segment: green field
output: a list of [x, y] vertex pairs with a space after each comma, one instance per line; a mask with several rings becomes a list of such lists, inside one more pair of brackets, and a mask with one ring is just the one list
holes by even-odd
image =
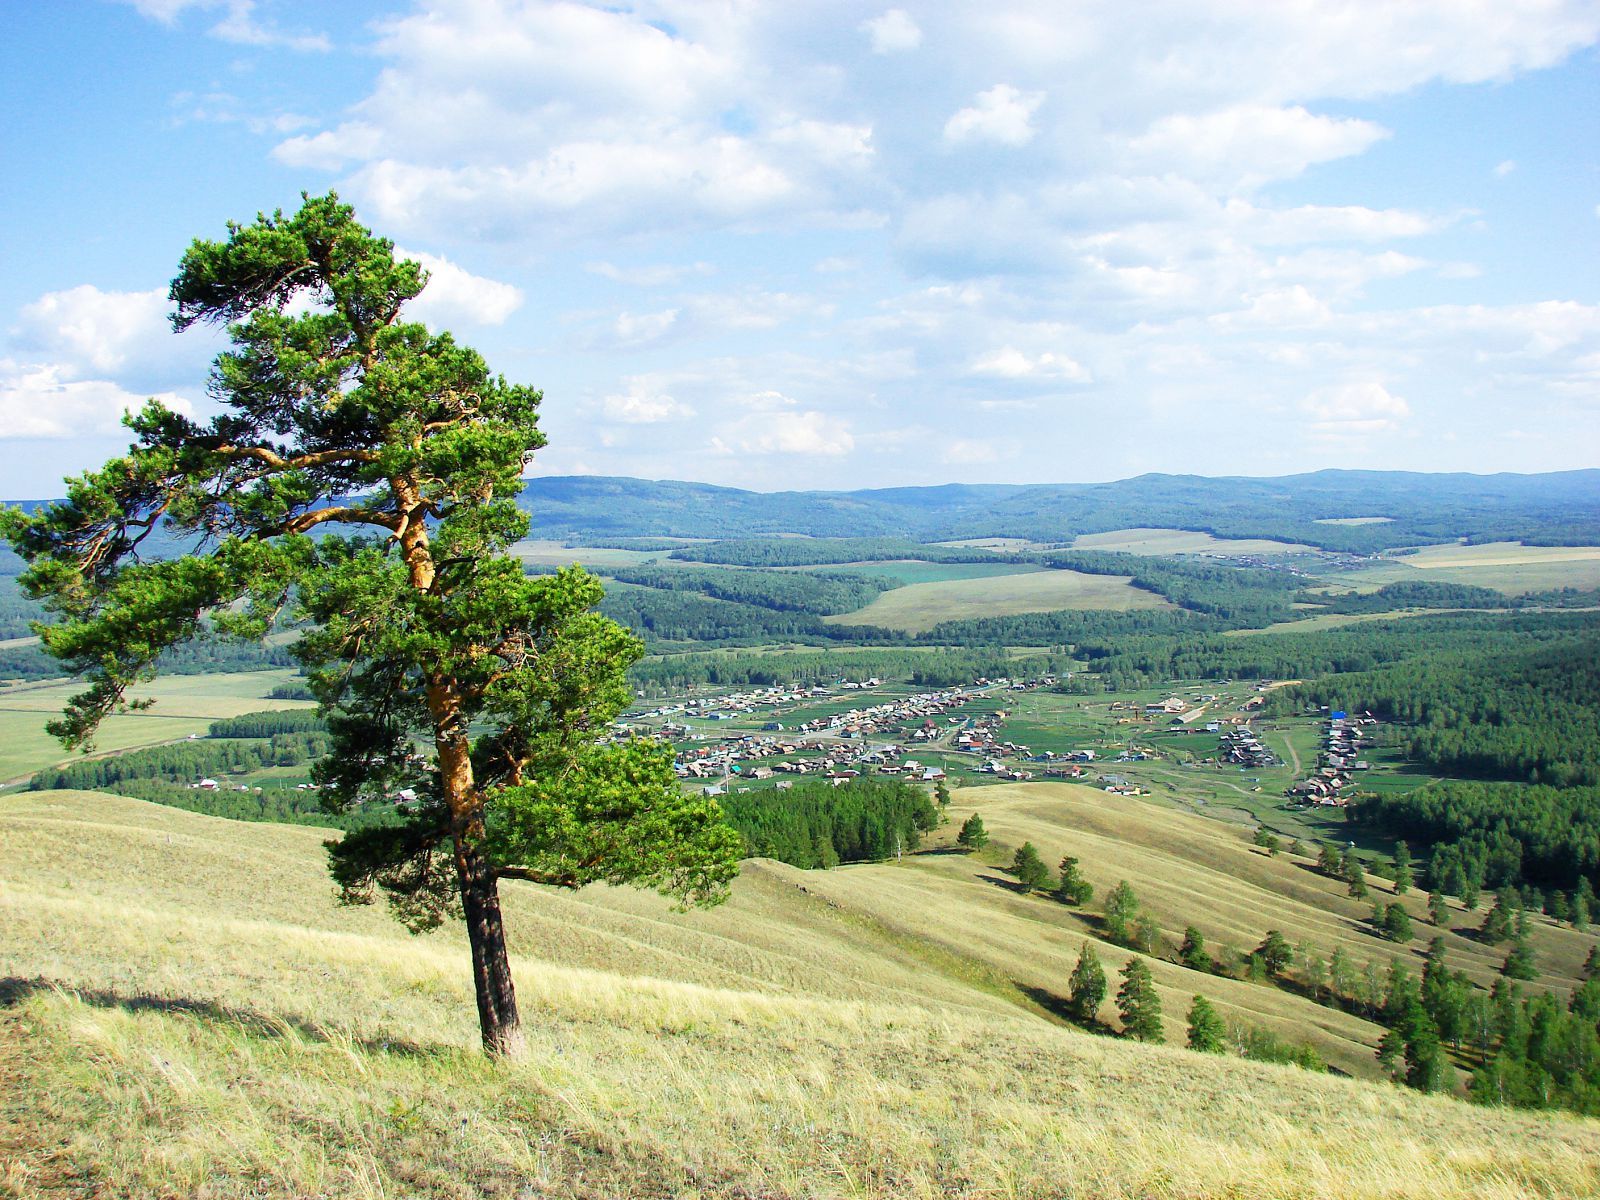
[[792, 569], [827, 572], [841, 572], [887, 579], [902, 585], [909, 585], [957, 580], [967, 580], [1035, 573], [1046, 569], [1034, 563], [936, 563], [917, 560], [893, 560], [826, 565]]
[[1073, 609], [1122, 611], [1175, 607], [1159, 595], [1131, 586], [1130, 577], [1086, 574], [1068, 570], [1049, 570], [910, 585], [882, 594], [868, 606], [856, 612], [825, 618], [829, 623], [873, 626], [913, 633], [925, 631], [944, 621]]
[[1307, 545], [1266, 539], [1224, 539], [1202, 532], [1160, 528], [1131, 528], [1122, 530], [1078, 536], [1072, 544], [1074, 549], [1122, 552], [1145, 555], [1168, 555], [1206, 553], [1225, 555], [1265, 555], [1311, 553], [1315, 548]]
[[1327, 580], [1368, 592], [1388, 583], [1418, 581], [1469, 584], [1495, 589], [1511, 595], [1570, 587], [1581, 589], [1600, 589], [1600, 546], [1526, 546], [1515, 543], [1493, 543], [1468, 546], [1453, 543], [1424, 547], [1412, 553], [1392, 554], [1352, 572], [1326, 575]]
[[[93, 747], [93, 751], [121, 751], [185, 738], [192, 734], [204, 734], [210, 723], [219, 718], [266, 709], [311, 707], [310, 702], [267, 699], [272, 688], [300, 679], [292, 670], [275, 670], [229, 674], [164, 676], [133, 691], [132, 698], [152, 698], [157, 702], [152, 709], [110, 716], [103, 724]], [[19, 685], [0, 689], [0, 783], [13, 783], [36, 771], [74, 757], [44, 731], [46, 722], [59, 714], [69, 697], [81, 689], [81, 684], [69, 681]]]

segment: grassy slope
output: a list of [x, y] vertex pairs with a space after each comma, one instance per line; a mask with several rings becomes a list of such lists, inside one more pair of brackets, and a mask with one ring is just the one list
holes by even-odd
[[[495, 1067], [476, 1058], [466, 956], [454, 930], [413, 940], [378, 911], [334, 907], [313, 830], [234, 824], [109, 797], [55, 792], [0, 799], [0, 1185], [0, 1195], [425, 1196], [707, 1195], [776, 1196], [1579, 1196], [1600, 1190], [1600, 1125], [1500, 1113], [1337, 1078], [1096, 1038], [1050, 1024], [1008, 1000], [1008, 978], [1076, 953], [1079, 937], [1056, 919], [1061, 910], [981, 881], [989, 869], [951, 855], [821, 874], [752, 863], [726, 908], [678, 916], [653, 897], [600, 889], [572, 897], [509, 886], [506, 899], [531, 1050], [525, 1064]], [[996, 832], [1075, 838], [1107, 835], [1064, 831], [1050, 805], [1092, 825], [1089, 800], [1072, 789], [985, 789], [984, 815]], [[1244, 1008], [1268, 989], [1208, 980], [1207, 993]], [[1221, 840], [1199, 848], [1228, 872], [1248, 866]], [[1365, 1033], [1331, 1013], [1329, 1038], [1359, 1041]], [[1192, 858], [1184, 828], [1169, 836], [1168, 858]], [[1160, 973], [1170, 1015], [1186, 983]], [[944, 952], [912, 937], [925, 925], [952, 948]]]
[[868, 625], [914, 633], [924, 631], [943, 621], [991, 617], [1069, 609], [1081, 610], [1100, 609], [1118, 611], [1174, 607], [1161, 596], [1132, 586], [1129, 577], [1093, 575], [1067, 570], [1048, 570], [1026, 573], [913, 584], [883, 593], [862, 610], [823, 619], [835, 624]]

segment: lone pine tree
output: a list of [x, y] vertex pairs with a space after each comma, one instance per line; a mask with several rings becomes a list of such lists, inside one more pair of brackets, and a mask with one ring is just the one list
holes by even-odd
[[[624, 672], [643, 649], [628, 631], [593, 612], [601, 586], [578, 568], [529, 579], [507, 549], [528, 527], [515, 501], [529, 456], [545, 443], [536, 421], [540, 393], [493, 375], [477, 352], [400, 316], [428, 279], [330, 195], [228, 230], [227, 240], [193, 242], [170, 289], [174, 328], [225, 323], [233, 348], [217, 357], [209, 386], [221, 412], [203, 424], [151, 402], [127, 422], [136, 439], [124, 456], [68, 482], [68, 499], [34, 513], [0, 512], [0, 532], [30, 563], [22, 584], [56, 619], [39, 630], [46, 649], [89, 684], [49, 728], [70, 747], [86, 746], [107, 714], [143, 705], [127, 692], [152, 677], [162, 651], [204, 632], [259, 639], [287, 604], [307, 627], [294, 648], [329, 724], [334, 749], [315, 771], [331, 809], [386, 805], [389, 820], [329, 845], [330, 868], [346, 902], [369, 904], [380, 890], [409, 929], [425, 929], [456, 913], [467, 922], [483, 1045], [491, 1055], [517, 1054], [522, 1043], [497, 887], [507, 877], [576, 889], [596, 880], [654, 887], [686, 904], [718, 903], [736, 872], [740, 843], [714, 802], [679, 790], [664, 745], [595, 742], [629, 698]], [[165, 559], [145, 556], [156, 533], [191, 550]], [[418, 798], [401, 806], [385, 799], [405, 790]]]
[[980, 849], [987, 845], [989, 838], [981, 816], [975, 813], [962, 824], [957, 837], [958, 844], [970, 850]]

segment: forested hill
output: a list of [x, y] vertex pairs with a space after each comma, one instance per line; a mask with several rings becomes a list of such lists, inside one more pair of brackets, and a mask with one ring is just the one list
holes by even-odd
[[[1154, 474], [1105, 484], [952, 485], [831, 492], [754, 492], [705, 484], [593, 476], [530, 479], [522, 497], [534, 520], [534, 536], [560, 538], [690, 537], [727, 538], [787, 532], [812, 536], [902, 536], [925, 540], [1001, 536], [1060, 541], [1082, 534], [1145, 526], [1199, 530], [1223, 537], [1268, 537], [1357, 552], [1467, 538], [1471, 541], [1520, 540], [1538, 544], [1600, 544], [1600, 469], [1532, 475], [1476, 475], [1332, 470], [1278, 478], [1214, 478]], [[1388, 518], [1359, 524], [1328, 524], [1358, 518]]]
[[667, 537], [724, 539], [787, 533], [819, 537], [901, 537], [924, 541], [1011, 536], [1058, 543], [1080, 535], [1137, 527], [1179, 528], [1238, 538], [1270, 538], [1359, 553], [1466, 538], [1474, 542], [1508, 540], [1548, 545], [1600, 544], [1600, 469], [1529, 475], [1484, 475], [1330, 470], [1276, 478], [1212, 477], [1153, 474], [1101, 484], [980, 485], [953, 484], [846, 491], [757, 492], [699, 483], [599, 476], [540, 477], [528, 480], [521, 500], [532, 516], [534, 537], [587, 541]]

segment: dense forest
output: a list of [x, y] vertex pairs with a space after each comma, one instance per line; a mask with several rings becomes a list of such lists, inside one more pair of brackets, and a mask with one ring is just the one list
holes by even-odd
[[1329, 675], [1298, 687], [1284, 703], [1301, 702], [1367, 712], [1403, 726], [1406, 755], [1442, 774], [1470, 778], [1508, 780], [1564, 786], [1600, 784], [1600, 628], [1591, 620], [1589, 627], [1541, 644], [1503, 634], [1451, 652], [1438, 651], [1360, 673]]
[[893, 580], [835, 572], [791, 571], [644, 566], [609, 569], [608, 576], [621, 583], [666, 590], [695, 592], [718, 599], [785, 612], [806, 613], [821, 616], [852, 612], [865, 606], [883, 592], [897, 586]]
[[911, 649], [844, 649], [771, 652], [710, 651], [654, 656], [637, 662], [629, 671], [630, 681], [643, 696], [657, 696], [696, 684], [724, 687], [762, 687], [792, 684], [826, 684], [872, 677], [907, 681], [920, 687], [937, 688], [965, 685], [980, 677], [1035, 677], [1070, 670], [1073, 661], [1065, 652], [1045, 652], [1016, 657], [999, 648], [915, 650]]
[[747, 855], [774, 858], [801, 868], [831, 867], [842, 862], [881, 860], [918, 847], [921, 833], [937, 826], [939, 813], [922, 788], [897, 780], [854, 780], [837, 787], [825, 781], [804, 781], [787, 790], [759, 789], [721, 797], [721, 807], [730, 824], [745, 838]]
[[674, 590], [623, 583], [609, 583], [598, 611], [637, 632], [650, 645], [685, 642], [751, 646], [778, 641], [797, 641], [820, 645], [835, 642], [904, 642], [903, 636], [878, 628], [829, 624], [810, 612], [782, 610], [713, 597], [697, 591]]

